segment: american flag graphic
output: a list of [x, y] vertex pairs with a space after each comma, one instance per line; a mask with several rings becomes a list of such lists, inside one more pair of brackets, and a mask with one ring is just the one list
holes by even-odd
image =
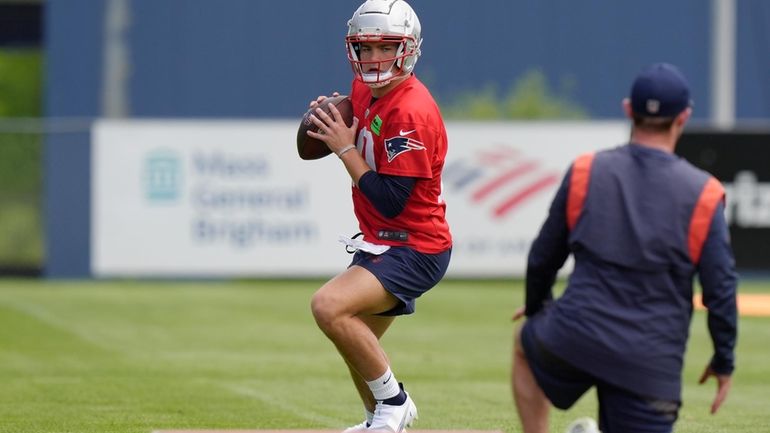
[[528, 157], [517, 149], [503, 145], [493, 148], [481, 150], [471, 157], [453, 161], [445, 167], [443, 177], [445, 187], [467, 196], [472, 205], [489, 207], [493, 219], [502, 219], [510, 216], [521, 206], [541, 193], [556, 185], [561, 179], [561, 174], [545, 166], [537, 159]]

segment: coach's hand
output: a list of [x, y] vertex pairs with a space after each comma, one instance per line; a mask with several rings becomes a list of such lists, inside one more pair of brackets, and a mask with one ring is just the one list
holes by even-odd
[[715, 377], [717, 380], [717, 392], [711, 407], [711, 414], [715, 414], [726, 398], [731, 387], [731, 381], [732, 383], [731, 375], [718, 374], [713, 371], [710, 365], [707, 365], [699, 381], [699, 385], [705, 383], [709, 377]]
[[512, 321], [516, 321], [520, 319], [525, 316], [525, 307], [519, 307], [514, 313], [514, 314], [512, 317]]

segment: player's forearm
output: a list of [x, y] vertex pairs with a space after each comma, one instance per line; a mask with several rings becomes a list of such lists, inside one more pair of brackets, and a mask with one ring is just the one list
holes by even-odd
[[525, 316], [530, 317], [543, 309], [545, 303], [553, 299], [552, 287], [555, 280], [555, 272], [551, 275], [543, 275], [533, 270], [528, 268], [526, 273], [525, 296]]
[[409, 177], [381, 175], [373, 171], [368, 171], [361, 176], [359, 180], [358, 186], [361, 191], [373, 205], [378, 212], [387, 218], [394, 218], [400, 214], [405, 207], [415, 183], [417, 179]]
[[734, 369], [734, 351], [736, 340], [736, 329], [734, 321], [709, 313], [708, 322], [708, 328], [714, 344], [714, 354], [710, 363], [711, 368], [718, 374], [731, 374]]
[[551, 205], [548, 216], [536, 238], [533, 242], [529, 252], [526, 275], [526, 315], [531, 316], [541, 309], [545, 302], [553, 298], [552, 289], [558, 271], [563, 265], [570, 253], [567, 239], [569, 235], [566, 220], [566, 214], [567, 184], [565, 179], [561, 185]]
[[731, 266], [723, 266], [722, 268], [710, 269], [705, 278], [701, 278], [703, 289], [703, 301], [708, 309], [708, 329], [713, 342], [714, 354], [711, 363], [712, 369], [719, 374], [730, 374], [734, 368], [734, 352], [737, 336], [737, 311], [736, 296], [737, 276]]
[[528, 258], [526, 274], [526, 288], [525, 311], [527, 316], [531, 316], [543, 308], [545, 303], [553, 299], [553, 287], [558, 271], [563, 265], [569, 255], [569, 250], [565, 239], [559, 236], [549, 236], [554, 234], [547, 229], [548, 224], [546, 224], [540, 234], [533, 243]]
[[727, 225], [723, 215], [723, 209], [721, 204], [717, 209], [713, 218], [708, 237], [705, 243], [698, 268], [700, 282], [703, 289], [703, 301], [708, 310], [708, 327], [714, 346], [714, 356], [711, 362], [712, 369], [719, 374], [730, 374], [734, 367], [734, 349], [737, 337], [737, 312], [736, 297], [738, 278], [735, 268], [735, 264], [730, 245]]
[[365, 173], [372, 170], [371, 169], [363, 158], [355, 148], [346, 152], [339, 156], [351, 178], [354, 184], [358, 186], [361, 176]]

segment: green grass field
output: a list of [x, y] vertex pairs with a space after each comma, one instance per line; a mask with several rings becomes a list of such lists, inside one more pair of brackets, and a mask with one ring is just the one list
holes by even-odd
[[[361, 421], [362, 410], [339, 355], [316, 327], [309, 311], [309, 300], [319, 281], [183, 282], [132, 282], [0, 280], [0, 432], [149, 432], [155, 429], [339, 429]], [[419, 300], [417, 314], [397, 320], [383, 340], [397, 374], [412, 393], [420, 411], [419, 429], [498, 429], [508, 432], [520, 432], [510, 392], [511, 313], [522, 303], [522, 282], [447, 280]], [[770, 318], [742, 318], [733, 391], [720, 412], [713, 417], [707, 413], [715, 388], [713, 383], [698, 387], [696, 381], [711, 353], [703, 312], [694, 316], [685, 374], [684, 404], [676, 430], [680, 433], [767, 431], [770, 421], [767, 405], [770, 387]], [[552, 412], [552, 432], [560, 432], [578, 416], [595, 416], [594, 394], [588, 394], [569, 412]], [[770, 292], [770, 283], [744, 283], [741, 291]]]

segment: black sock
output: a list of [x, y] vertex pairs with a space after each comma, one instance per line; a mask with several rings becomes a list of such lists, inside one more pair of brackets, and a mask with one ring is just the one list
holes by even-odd
[[382, 403], [393, 406], [399, 406], [403, 404], [406, 400], [406, 395], [402, 388], [397, 396], [392, 397], [382, 401], [384, 402]]

